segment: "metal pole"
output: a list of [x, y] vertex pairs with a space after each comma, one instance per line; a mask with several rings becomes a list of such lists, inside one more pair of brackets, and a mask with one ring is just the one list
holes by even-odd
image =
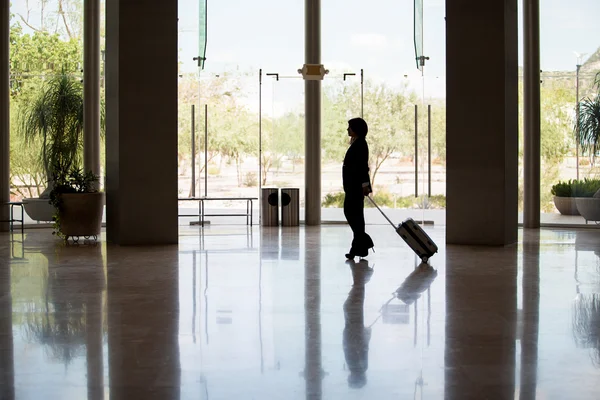
[[[305, 215], [305, 225], [319, 225], [321, 221], [321, 80], [305, 80], [305, 87]], [[321, 65], [321, 0], [305, 0], [305, 65]]]
[[578, 181], [579, 179], [579, 149], [580, 127], [580, 122], [579, 118], [580, 112], [579, 99], [579, 77], [581, 65], [578, 63], [576, 66], [576, 77], [577, 75], [576, 82], [576, 128], [577, 132], [576, 141], [576, 175]]
[[523, 15], [524, 27], [524, 128], [524, 227], [536, 229], [540, 227], [540, 165], [541, 141], [540, 122], [541, 118], [540, 101], [540, 57], [539, 0], [523, 0], [524, 11]]
[[[259, 71], [259, 138], [258, 161], [258, 167], [259, 171], [258, 180], [258, 195], [259, 211], [262, 210], [262, 194], [261, 196], [262, 188], [262, 68]], [[261, 212], [259, 212], [259, 227], [261, 224]]]
[[365, 70], [361, 69], [361, 118], [364, 118], [364, 71]]
[[[9, 41], [10, 23], [10, 2], [7, 0], [2, 0], [0, 6], [0, 204], [10, 202], [10, 94], [9, 90], [10, 68]], [[9, 217], [9, 206], [0, 205], [0, 220], [7, 220]], [[0, 232], [9, 230], [9, 224], [4, 222], [0, 222]], [[7, 366], [7, 371], [12, 370], [12, 365]]]
[[196, 151], [195, 146], [195, 106], [193, 103], [191, 106], [191, 142], [192, 158], [191, 156], [192, 164], [192, 186], [191, 184], [192, 192], [192, 197], [196, 197], [196, 159], [195, 155]]
[[207, 118], [208, 106], [209, 105], [205, 104], [205, 122], [204, 137], [205, 141], [204, 150], [204, 185], [205, 185], [204, 196], [207, 197], [207, 159], [208, 151], [207, 153], [208, 146], [207, 125]]
[[415, 168], [415, 197], [418, 197], [418, 106], [419, 105], [415, 104], [415, 154], [414, 158]]
[[84, 107], [84, 170], [92, 172], [97, 175], [100, 175], [100, 0], [84, 0], [84, 7]]
[[428, 197], [431, 197], [431, 187], [432, 189], [431, 179], [432, 175], [431, 170], [431, 166], [432, 162], [431, 157], [431, 105], [428, 105]]

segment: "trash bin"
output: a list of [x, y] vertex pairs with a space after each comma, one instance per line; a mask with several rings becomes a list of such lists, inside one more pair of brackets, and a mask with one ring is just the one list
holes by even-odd
[[278, 208], [279, 202], [278, 196], [279, 197], [277, 188], [262, 188], [261, 195], [261, 226], [279, 226], [279, 212]]
[[299, 226], [299, 188], [282, 188], [281, 191], [282, 222], [282, 226]]

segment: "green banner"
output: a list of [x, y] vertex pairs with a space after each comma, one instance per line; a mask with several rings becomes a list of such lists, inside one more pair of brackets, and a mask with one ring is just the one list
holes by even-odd
[[423, 0], [414, 0], [414, 36], [415, 52], [417, 67], [420, 70], [422, 70], [422, 66], [420, 60], [423, 55], [424, 57], [423, 50]]
[[199, 0], [199, 26], [198, 24], [199, 32], [199, 51], [198, 55], [200, 59], [198, 66], [203, 70], [206, 58], [207, 36], [207, 0]]

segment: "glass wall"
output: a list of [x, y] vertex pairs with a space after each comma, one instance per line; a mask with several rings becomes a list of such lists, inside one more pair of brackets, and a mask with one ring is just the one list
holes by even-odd
[[[581, 101], [580, 112], [583, 128], [587, 122], [599, 121], [588, 105], [597, 104], [598, 89], [594, 85], [594, 79], [600, 68], [600, 29], [596, 23], [593, 16], [600, 12], [600, 4], [589, 0], [575, 0], [567, 5], [557, 0], [551, 0], [541, 4], [541, 67], [542, 71], [541, 98], [541, 224], [585, 224], [587, 219], [600, 218], [585, 211], [586, 216], [581, 216], [575, 198], [583, 196], [592, 196], [600, 187], [599, 172], [589, 136], [585, 136], [586, 128], [581, 129], [584, 139], [577, 141], [577, 102]], [[599, 207], [592, 205], [592, 210]]]
[[[180, 0], [180, 157], [179, 195], [185, 197], [206, 195], [212, 197], [259, 196], [259, 187], [296, 187], [300, 189], [301, 215], [304, 207], [304, 83], [298, 71], [304, 61], [304, 13], [302, 2], [292, 7], [284, 7], [274, 0], [264, 0], [252, 6], [241, 3], [234, 16], [227, 5], [213, 4], [208, 20], [206, 64], [201, 71], [191, 59], [196, 56], [201, 22], [197, 0]], [[329, 71], [322, 83], [322, 220], [327, 221], [344, 221], [341, 165], [348, 145], [347, 122], [352, 117], [363, 116], [369, 125], [370, 167], [376, 201], [384, 208], [403, 211], [394, 220], [407, 216], [444, 223], [445, 193], [445, 96], [443, 73], [444, 64], [443, 25], [443, 5], [425, 4], [425, 49], [430, 51], [431, 64], [426, 67], [425, 81], [416, 67], [413, 47], [412, 4], [398, 4], [380, 0], [366, 9], [359, 1], [323, 3], [322, 61]], [[243, 206], [234, 202], [215, 202], [213, 206], [232, 209]], [[386, 222], [375, 211], [367, 223]], [[350, 23], [360, 14], [362, 23], [358, 27]], [[419, 114], [415, 115], [415, 105], [419, 105]], [[259, 157], [259, 140], [263, 150]], [[407, 24], [398, 24], [400, 17]], [[195, 133], [192, 147], [192, 126]], [[192, 105], [195, 111], [192, 125]], [[193, 204], [186, 201], [180, 207]]]
[[304, 161], [305, 155], [304, 82], [300, 76], [275, 72], [266, 71], [263, 81], [262, 124], [261, 139], [262, 143], [261, 162], [261, 187], [300, 188], [300, 208], [304, 208], [304, 196], [305, 187], [304, 174], [305, 166]]
[[[323, 53], [325, 66], [332, 71], [323, 81], [323, 150], [323, 220], [343, 220], [341, 184], [341, 164], [348, 145], [346, 136], [347, 120], [352, 117], [363, 116], [369, 126], [368, 141], [370, 153], [370, 170], [375, 200], [393, 220], [399, 222], [407, 217], [445, 224], [445, 117], [444, 4], [424, 3], [424, 49], [429, 58], [423, 75], [417, 68], [415, 59], [412, 2], [401, 3], [378, 0], [365, 9], [359, 1], [351, 0], [342, 5], [338, 2], [323, 4]], [[365, 203], [367, 224], [388, 223], [369, 203]], [[346, 23], [341, 21], [355, 21], [360, 14], [360, 24]], [[334, 144], [337, 154], [330, 152]], [[334, 180], [329, 183], [328, 173]]]
[[[48, 172], [42, 159], [43, 137], [39, 129], [32, 129], [42, 121], [36, 117], [36, 107], [39, 112], [45, 105], [47, 113], [51, 104], [40, 102], [43, 89], [47, 89], [50, 82], [64, 72], [73, 84], [69, 87], [74, 95], [83, 98], [82, 72], [83, 52], [83, 2], [65, 2], [63, 18], [57, 12], [58, 3], [43, 1], [40, 5], [32, 1], [26, 2], [11, 2], [10, 39], [10, 145], [10, 167], [11, 201], [19, 201], [25, 198], [36, 198], [47, 188]], [[82, 153], [77, 153], [75, 166], [81, 164]], [[24, 127], [30, 127], [29, 132], [36, 134], [26, 136]], [[53, 112], [66, 112], [57, 107]]]

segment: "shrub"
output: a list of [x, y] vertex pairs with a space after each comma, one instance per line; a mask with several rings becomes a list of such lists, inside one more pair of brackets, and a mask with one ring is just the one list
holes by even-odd
[[[418, 209], [423, 208], [422, 198], [411, 196], [397, 197], [394, 202], [394, 196], [390, 193], [384, 190], [378, 190], [373, 196], [376, 203], [381, 207], [404, 209]], [[322, 207], [339, 208], [343, 208], [344, 194], [342, 191], [337, 193], [328, 193], [322, 202]], [[446, 197], [443, 195], [435, 195], [428, 198], [425, 202], [425, 209], [446, 209]], [[364, 206], [370, 208], [374, 207], [371, 202], [366, 201]]]
[[558, 181], [560, 182], [552, 186], [551, 190], [551, 194], [555, 196], [562, 197], [571, 197], [572, 193], [572, 182], [571, 180], [567, 182]]
[[249, 187], [254, 187], [258, 185], [258, 180], [257, 175], [255, 172], [251, 171], [247, 172], [244, 176], [244, 180], [243, 182], [244, 186]]
[[560, 182], [552, 186], [551, 191], [552, 195], [560, 197], [592, 197], [600, 188], [600, 179], [595, 179], [585, 178], [582, 180], [570, 180], [566, 182], [558, 181]]
[[[394, 207], [394, 200], [392, 195], [388, 192], [384, 190], [377, 190], [373, 195], [373, 199], [377, 204], [378, 206], [383, 207]], [[365, 207], [370, 207], [370, 208], [374, 207], [372, 203], [368, 199], [365, 203]]]
[[327, 194], [322, 202], [322, 207], [331, 208], [342, 208], [345, 196], [343, 192], [339, 192], [337, 193], [329, 193]]
[[575, 180], [572, 189], [572, 197], [592, 197], [600, 188], [600, 179], [591, 179], [585, 178], [583, 181], [579, 180], [579, 181]]

